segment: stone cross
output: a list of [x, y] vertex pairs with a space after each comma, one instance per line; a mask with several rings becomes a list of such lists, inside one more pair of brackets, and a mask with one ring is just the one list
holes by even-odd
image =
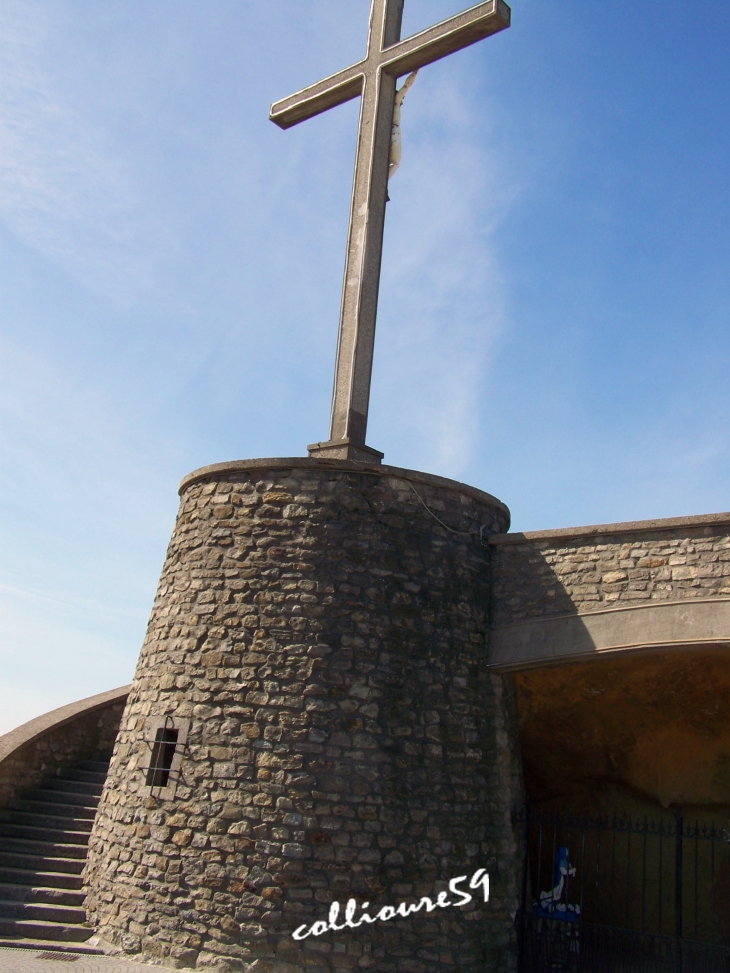
[[510, 26], [510, 8], [501, 0], [487, 0], [405, 40], [399, 40], [404, 0], [371, 0], [366, 58], [349, 67], [278, 102], [271, 106], [270, 119], [284, 129], [361, 95], [355, 167], [339, 329], [329, 441], [308, 446], [310, 456], [380, 462], [383, 454], [365, 445], [381, 261], [393, 113], [397, 78]]

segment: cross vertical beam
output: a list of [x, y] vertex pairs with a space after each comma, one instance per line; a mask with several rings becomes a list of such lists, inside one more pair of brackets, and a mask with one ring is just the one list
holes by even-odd
[[[365, 73], [361, 96], [360, 115], [342, 296], [330, 426], [330, 442], [343, 444], [339, 452], [360, 453], [365, 445], [385, 217], [392, 121], [396, 78], [379, 70]], [[380, 52], [400, 40], [403, 0], [373, 0], [370, 15], [368, 50]], [[318, 444], [313, 450], [322, 453], [322, 447]]]
[[365, 445], [379, 287], [393, 111], [397, 78], [509, 26], [511, 9], [501, 0], [487, 0], [402, 42], [400, 36], [404, 0], [371, 0], [367, 53], [362, 61], [271, 106], [270, 118], [284, 129], [359, 95], [361, 102], [334, 382], [329, 440], [307, 447], [311, 456], [380, 462], [383, 454]]

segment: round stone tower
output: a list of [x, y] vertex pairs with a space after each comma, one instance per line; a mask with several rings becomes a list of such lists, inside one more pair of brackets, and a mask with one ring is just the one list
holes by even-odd
[[[502, 503], [479, 490], [439, 477], [372, 464], [322, 459], [275, 459], [220, 464], [195, 471], [182, 482], [180, 509], [93, 832], [86, 876], [89, 914], [102, 942], [169, 966], [288, 973], [367, 969], [381, 973], [500, 973], [514, 968], [512, 915], [517, 907], [519, 860], [510, 812], [521, 797], [513, 698], [507, 682], [486, 667], [490, 593], [488, 534], [507, 530], [510, 515]], [[489, 875], [490, 900], [484, 902], [484, 882], [469, 892], [469, 879], [481, 869]], [[471, 902], [449, 890], [449, 882], [459, 876]], [[405, 919], [407, 905], [422, 905]]]

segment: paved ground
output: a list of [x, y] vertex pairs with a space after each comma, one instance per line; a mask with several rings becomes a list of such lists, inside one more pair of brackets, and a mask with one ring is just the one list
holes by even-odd
[[87, 955], [75, 953], [43, 952], [33, 949], [16, 949], [0, 947], [0, 973], [151, 973], [156, 970], [162, 973], [163, 968], [132, 962], [114, 957]]

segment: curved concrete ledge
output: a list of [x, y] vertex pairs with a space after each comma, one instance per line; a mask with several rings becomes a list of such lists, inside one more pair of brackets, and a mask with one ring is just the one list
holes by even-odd
[[713, 528], [730, 524], [730, 512], [719, 513], [615, 523], [523, 532], [507, 533], [490, 536], [489, 543], [493, 545], [503, 545], [533, 543], [537, 541], [568, 541], [585, 537], [620, 535], [630, 533], [648, 533], [703, 528]]
[[5, 805], [22, 790], [33, 785], [62, 767], [100, 751], [111, 751], [126, 700], [131, 687], [127, 685], [61, 707], [33, 719], [0, 737], [0, 806]]
[[132, 684], [104, 692], [58, 708], [33, 719], [8, 732], [0, 737], [0, 769], [4, 760], [13, 752], [45, 734], [61, 727], [82, 715], [89, 715], [97, 710], [113, 703], [126, 701]]
[[451, 489], [497, 508], [506, 516], [506, 529], [508, 529], [511, 515], [508, 507], [494, 496], [467, 484], [436, 475], [383, 465], [344, 460], [293, 457], [291, 458], [270, 458], [241, 460], [212, 464], [193, 471], [185, 476], [180, 483], [178, 492], [181, 496], [188, 487], [202, 480], [220, 478], [227, 474], [266, 469], [284, 469], [341, 470], [347, 472], [359, 472], [387, 478], [399, 479], [412, 483]]
[[730, 599], [711, 598], [667, 602], [610, 609], [581, 614], [569, 614], [529, 620], [495, 628], [490, 633], [490, 666], [504, 670], [532, 668], [571, 662], [612, 652], [649, 651], [695, 648], [730, 647]]

